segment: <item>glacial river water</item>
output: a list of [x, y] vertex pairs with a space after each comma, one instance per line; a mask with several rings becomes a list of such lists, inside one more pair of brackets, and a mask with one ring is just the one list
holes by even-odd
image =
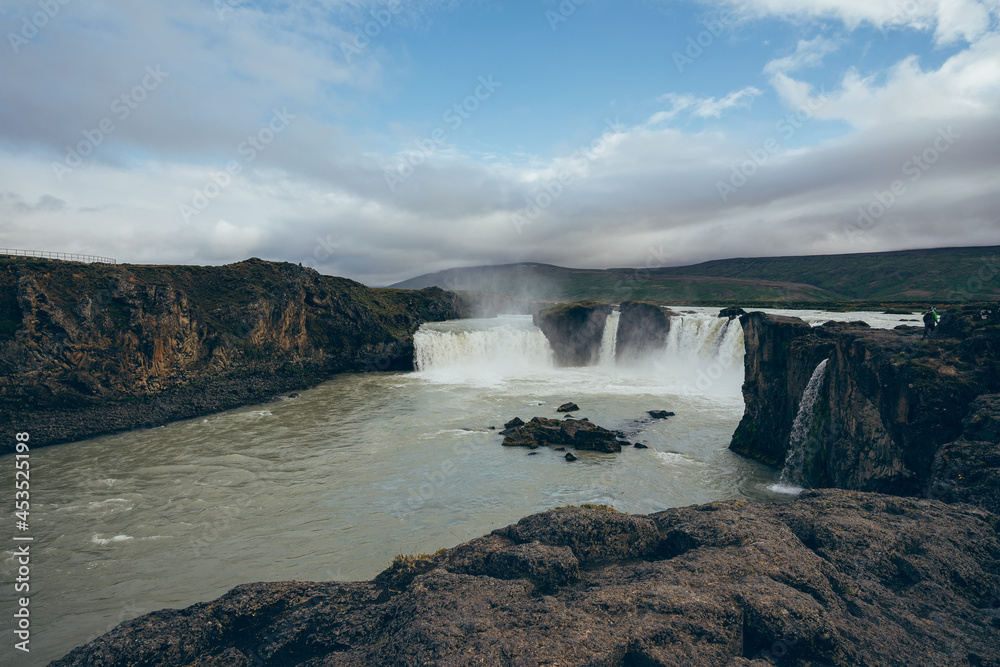
[[[0, 557], [1, 665], [43, 665], [122, 622], [149, 611], [214, 599], [239, 583], [275, 580], [359, 580], [374, 577], [398, 554], [428, 552], [455, 545], [533, 513], [566, 504], [607, 503], [622, 511], [641, 513], [728, 498], [783, 500], [789, 497], [769, 490], [779, 473], [729, 452], [727, 445], [744, 409], [741, 396], [743, 340], [738, 321], [719, 320], [706, 309], [692, 309], [672, 332], [667, 351], [628, 365], [614, 363], [616, 316], [610, 318], [597, 366], [572, 369], [554, 367], [546, 340], [527, 317], [513, 316], [426, 325], [416, 336], [418, 372], [345, 374], [294, 397], [184, 422], [31, 451], [31, 652], [28, 657], [13, 649], [16, 562], [8, 540]], [[504, 448], [496, 430], [513, 417], [556, 416], [555, 408], [568, 400], [579, 404], [579, 415], [650, 445], [648, 450], [627, 448], [618, 455], [581, 452], [572, 464], [555, 451]], [[816, 324], [827, 319], [867, 319], [875, 326], [893, 326], [906, 317], [797, 312]], [[668, 420], [649, 420], [646, 410], [674, 410]], [[0, 468], [13, 474], [12, 456], [0, 458]], [[13, 507], [4, 509], [7, 525], [14, 525]]]

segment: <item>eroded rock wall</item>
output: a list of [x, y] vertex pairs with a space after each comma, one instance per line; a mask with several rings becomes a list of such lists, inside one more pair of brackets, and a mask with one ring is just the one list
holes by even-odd
[[274, 394], [315, 384], [340, 371], [412, 368], [413, 333], [422, 321], [460, 317], [462, 308], [454, 295], [434, 287], [419, 291], [371, 289], [353, 281], [326, 276], [298, 265], [251, 260], [221, 267], [101, 265], [39, 261], [8, 261], [0, 265], [0, 285], [4, 294], [0, 308], [0, 396], [4, 428], [31, 432], [32, 444], [43, 445], [177, 419], [267, 399]]

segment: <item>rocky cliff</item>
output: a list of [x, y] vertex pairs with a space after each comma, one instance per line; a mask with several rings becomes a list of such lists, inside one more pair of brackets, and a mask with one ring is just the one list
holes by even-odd
[[594, 364], [598, 359], [605, 322], [612, 309], [611, 305], [590, 301], [562, 303], [541, 308], [533, 316], [533, 323], [540, 328], [548, 340], [553, 350], [556, 363], [562, 366], [584, 366]]
[[764, 505], [735, 501], [668, 510], [647, 517], [586, 509], [561, 509], [539, 514], [437, 555], [402, 558], [371, 582], [257, 583], [237, 587], [219, 599], [180, 610], [161, 610], [130, 621], [51, 664], [55, 667], [155, 665], [248, 667], [252, 665], [532, 665], [762, 667], [770, 665], [864, 665], [871, 667], [910, 665], [1000, 665], [1000, 553], [998, 516], [966, 505], [838, 490], [808, 491], [796, 502]]
[[[961, 440], [968, 443], [996, 436], [995, 429], [976, 432], [976, 424], [969, 424], [970, 410], [986, 414], [988, 405], [973, 409], [975, 398], [1000, 391], [1000, 309], [968, 306], [947, 311], [933, 337], [922, 341], [920, 327], [900, 327], [892, 331], [871, 329], [861, 324], [832, 324], [812, 328], [800, 320], [753, 313], [741, 317], [746, 341], [745, 413], [730, 446], [735, 451], [780, 468], [787, 454], [789, 435], [806, 384], [820, 360], [829, 359], [823, 393], [817, 403], [808, 436], [813, 459], [806, 486], [843, 488], [909, 495], [926, 495], [933, 486], [935, 462], [943, 445]], [[948, 465], [938, 462], [939, 474], [947, 474]]]
[[10, 260], [0, 263], [0, 422], [6, 431], [30, 431], [33, 445], [45, 445], [174, 420], [263, 400], [275, 394], [316, 384], [336, 372], [412, 368], [413, 349], [412, 334], [421, 322], [459, 317], [463, 308], [454, 295], [434, 287], [419, 291], [374, 289], [346, 279], [324, 276], [301, 266], [253, 259], [223, 267], [96, 265], [63, 262]]
[[651, 352], [665, 348], [670, 329], [670, 319], [675, 313], [654, 303], [639, 301], [627, 301], [620, 304], [619, 309], [620, 313], [617, 333], [616, 358], [627, 360], [641, 357]]

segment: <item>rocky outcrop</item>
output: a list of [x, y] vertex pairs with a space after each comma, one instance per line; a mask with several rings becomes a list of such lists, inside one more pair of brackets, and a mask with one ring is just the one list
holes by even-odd
[[534, 324], [540, 328], [552, 347], [556, 363], [561, 366], [583, 366], [595, 364], [598, 360], [606, 318], [613, 311], [610, 305], [591, 301], [556, 304], [538, 310], [533, 317]]
[[1000, 394], [982, 395], [973, 402], [970, 412], [963, 422], [963, 431], [960, 438], [939, 448], [935, 456], [930, 481], [926, 490], [926, 496], [949, 502], [964, 502], [979, 506], [1000, 515]]
[[670, 317], [676, 314], [654, 303], [641, 301], [627, 301], [620, 304], [620, 312], [616, 343], [616, 359], [634, 359], [665, 348], [670, 329]]
[[733, 436], [729, 449], [776, 467], [781, 467], [787, 454], [788, 439], [801, 397], [817, 364], [831, 354], [834, 345], [825, 329], [815, 329], [800, 319], [753, 312], [740, 318], [744, 333], [745, 349], [745, 371], [743, 389], [745, 413]]
[[561, 445], [569, 445], [578, 450], [585, 450], [609, 453], [616, 453], [621, 451], [617, 433], [594, 424], [585, 419], [580, 420], [572, 419], [561, 420], [535, 417], [525, 424], [518, 417], [507, 423], [501, 433], [504, 437], [502, 444], [507, 447], [526, 447], [530, 449], [536, 449], [542, 446]]
[[414, 330], [424, 321], [461, 317], [462, 307], [454, 295], [433, 287], [418, 292], [371, 288], [346, 279], [324, 276], [301, 266], [253, 259], [222, 267], [98, 265], [44, 261], [8, 260], [0, 265], [0, 404], [4, 429], [30, 432], [34, 446], [85, 438], [93, 435], [152, 425], [265, 400], [275, 394], [316, 384], [337, 372], [412, 368]]
[[247, 667], [251, 665], [601, 665], [611, 667], [642, 665], [726, 667], [780, 665], [998, 665], [1000, 653], [1000, 549], [996, 516], [967, 505], [855, 492], [828, 490], [807, 492], [796, 502], [764, 505], [734, 501], [669, 510], [645, 517], [586, 509], [560, 509], [536, 515], [436, 555], [401, 558], [372, 582], [284, 582], [241, 585], [217, 600], [183, 609], [155, 612], [127, 622], [53, 663], [53, 667], [112, 667], [143, 664]]
[[962, 425], [977, 396], [1000, 391], [1000, 310], [969, 307], [947, 311], [934, 338], [923, 341], [920, 328], [903, 326], [891, 331], [873, 329], [857, 324], [832, 324], [811, 328], [799, 320], [754, 313], [741, 317], [746, 341], [745, 414], [733, 438], [731, 449], [780, 468], [787, 452], [789, 434], [806, 383], [821, 359], [829, 358], [823, 392], [816, 405], [813, 425], [809, 434], [815, 458], [807, 484], [920, 496], [931, 487], [936, 456], [943, 445], [958, 441], [967, 427]]

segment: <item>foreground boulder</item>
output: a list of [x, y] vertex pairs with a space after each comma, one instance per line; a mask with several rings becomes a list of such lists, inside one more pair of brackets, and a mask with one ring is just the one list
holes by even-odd
[[576, 449], [612, 453], [621, 452], [621, 447], [616, 433], [585, 420], [562, 420], [534, 417], [529, 422], [518, 424], [519, 419], [512, 420], [501, 434], [505, 436], [502, 445], [509, 447], [525, 447], [536, 449], [542, 446], [559, 445], [571, 445]]
[[789, 665], [1000, 665], [1000, 550], [997, 516], [968, 506], [858, 492], [827, 490], [807, 492], [794, 503], [765, 505], [735, 501], [668, 510], [647, 517], [571, 507], [538, 514], [436, 555], [400, 559], [373, 581], [350, 583], [279, 582], [241, 585], [217, 600], [179, 610], [161, 610], [130, 621], [53, 663], [54, 667], [154, 665], [170, 666], [331, 665], [650, 665], [695, 667]]

